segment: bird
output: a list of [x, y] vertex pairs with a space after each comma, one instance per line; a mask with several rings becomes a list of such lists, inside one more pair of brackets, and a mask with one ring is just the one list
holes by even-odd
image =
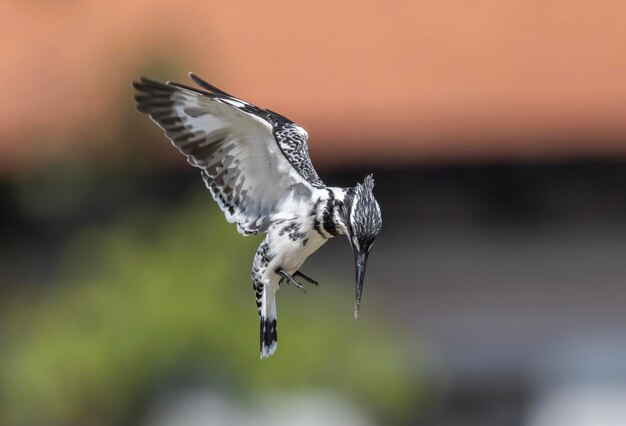
[[193, 74], [188, 75], [197, 87], [168, 81], [164, 83], [142, 76], [131, 84], [135, 90], [134, 98], [137, 110], [148, 115], [163, 131], [171, 142], [200, 173], [209, 192], [230, 223], [236, 223], [239, 233], [246, 235], [266, 234], [254, 257], [251, 276], [260, 324], [260, 358], [267, 358], [277, 350], [277, 335], [276, 292], [284, 283], [305, 291], [303, 281], [318, 286], [319, 282], [299, 271], [305, 260], [331, 238], [342, 235], [347, 236], [353, 252], [355, 264], [355, 294], [354, 316], [358, 317], [368, 256], [382, 226], [380, 207], [373, 194], [374, 180], [371, 174], [352, 187], [334, 187], [325, 185], [313, 167], [308, 151], [308, 133], [300, 126], [284, 116], [269, 109], [261, 108], [219, 89]]

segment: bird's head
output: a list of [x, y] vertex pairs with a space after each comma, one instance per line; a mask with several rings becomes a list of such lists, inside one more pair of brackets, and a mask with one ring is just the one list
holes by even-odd
[[380, 208], [373, 194], [374, 181], [372, 175], [368, 175], [362, 184], [357, 184], [354, 189], [352, 201], [349, 206], [349, 211], [346, 212], [347, 220], [346, 232], [354, 254], [356, 271], [356, 289], [355, 318], [358, 317], [363, 284], [367, 261], [370, 250], [376, 239], [381, 229], [382, 223]]

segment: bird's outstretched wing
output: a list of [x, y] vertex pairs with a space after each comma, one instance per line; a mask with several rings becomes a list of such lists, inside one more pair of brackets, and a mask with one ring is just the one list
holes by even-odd
[[137, 91], [135, 98], [138, 110], [147, 114], [162, 128], [169, 139], [187, 157], [190, 164], [200, 169], [207, 187], [229, 222], [236, 222], [241, 233], [247, 235], [265, 231], [269, 224], [269, 218], [283, 198], [292, 194], [309, 194], [315, 188], [326, 187], [312, 166], [308, 153], [306, 132], [299, 126], [281, 115], [255, 106], [231, 95], [190, 74], [191, 78], [203, 89], [198, 89], [175, 83], [162, 83], [142, 77], [132, 85]]

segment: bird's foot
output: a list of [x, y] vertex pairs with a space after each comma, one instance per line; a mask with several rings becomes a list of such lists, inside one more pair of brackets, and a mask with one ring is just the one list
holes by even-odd
[[316, 286], [319, 286], [319, 282], [311, 278], [303, 273], [299, 271], [296, 271], [294, 274], [294, 278], [295, 276], [299, 276], [301, 277], [312, 284]]
[[299, 289], [304, 293], [306, 294], [306, 291], [303, 285], [294, 279], [292, 276], [282, 269], [278, 268], [275, 272], [282, 278], [281, 281], [285, 280], [289, 285], [293, 285], [295, 287]]

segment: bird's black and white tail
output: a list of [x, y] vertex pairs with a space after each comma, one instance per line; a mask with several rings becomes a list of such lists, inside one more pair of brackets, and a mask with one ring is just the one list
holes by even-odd
[[265, 358], [271, 355], [276, 351], [277, 345], [277, 323], [276, 310], [275, 291], [266, 287], [265, 287], [262, 300], [260, 319], [260, 357]]

